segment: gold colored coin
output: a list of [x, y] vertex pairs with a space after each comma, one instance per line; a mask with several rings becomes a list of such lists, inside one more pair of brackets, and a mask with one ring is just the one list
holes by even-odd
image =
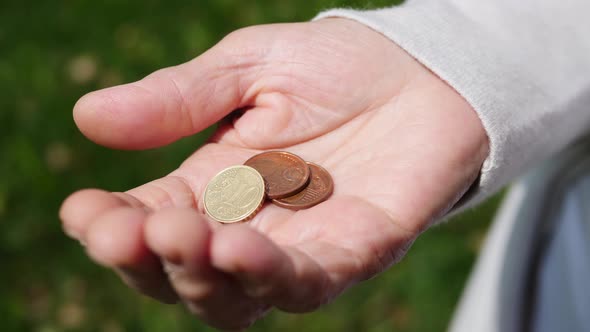
[[228, 167], [216, 175], [208, 184], [203, 197], [205, 210], [208, 216], [217, 221], [223, 223], [232, 223], [247, 220], [253, 217], [261, 208], [265, 198], [265, 183], [260, 173], [251, 167], [243, 165]]

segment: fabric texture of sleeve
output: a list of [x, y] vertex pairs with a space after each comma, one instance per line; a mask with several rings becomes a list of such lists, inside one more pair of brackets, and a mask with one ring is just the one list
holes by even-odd
[[396, 43], [460, 93], [478, 114], [490, 139], [490, 154], [483, 164], [479, 180], [455, 208], [454, 212], [478, 202], [493, 194], [526, 169], [540, 162], [566, 146], [590, 130], [590, 21], [587, 17], [590, 12], [590, 0], [518, 0], [473, 1], [469, 0], [414, 0], [395, 7], [368, 11], [345, 9], [333, 9], [319, 14], [315, 19], [330, 17], [344, 17], [360, 22], [381, 33]]

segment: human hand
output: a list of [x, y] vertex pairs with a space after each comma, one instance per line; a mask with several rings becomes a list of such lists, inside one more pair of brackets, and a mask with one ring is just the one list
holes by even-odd
[[[414, 239], [454, 204], [475, 179], [488, 152], [487, 136], [474, 111], [454, 90], [385, 37], [359, 23], [343, 19], [326, 19], [314, 22], [250, 27], [231, 34], [210, 50], [186, 64], [160, 70], [138, 82], [94, 92], [83, 97], [75, 106], [74, 118], [81, 131], [93, 141], [113, 148], [140, 149], [161, 146], [200, 131], [226, 117], [213, 137], [169, 175], [124, 193], [111, 193], [95, 189], [82, 190], [70, 196], [59, 211], [66, 233], [85, 244], [89, 255], [98, 263], [116, 270], [127, 284], [143, 293], [170, 304], [181, 299], [192, 312], [214, 327], [229, 329], [245, 328], [273, 307], [292, 312], [311, 311], [335, 298], [343, 290], [388, 268], [405, 254]], [[271, 205], [265, 206], [250, 222], [221, 226], [204, 216], [201, 195], [212, 176], [227, 166], [239, 164], [263, 150], [287, 150], [327, 168], [335, 181], [334, 193], [327, 201], [309, 209], [296, 212]], [[240, 116], [227, 117], [235, 109], [245, 109]]]

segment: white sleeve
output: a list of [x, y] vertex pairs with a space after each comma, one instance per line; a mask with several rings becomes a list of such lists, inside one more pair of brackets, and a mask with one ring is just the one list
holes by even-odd
[[379, 10], [363, 11], [336, 9], [321, 13], [315, 19], [330, 17], [344, 17], [358, 21], [381, 33], [399, 45], [460, 93], [479, 115], [490, 141], [490, 153], [482, 167], [480, 179], [461, 203], [462, 207], [480, 201], [498, 190], [523, 171], [560, 150], [590, 130], [590, 0], [494, 0], [484, 1], [462, 0], [413, 0], [399, 6]]

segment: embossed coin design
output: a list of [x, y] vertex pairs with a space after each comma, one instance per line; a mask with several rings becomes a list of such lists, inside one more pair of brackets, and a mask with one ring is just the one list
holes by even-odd
[[244, 164], [255, 169], [261, 174], [265, 181], [266, 189], [266, 194], [270, 200], [292, 196], [305, 188], [310, 178], [310, 170], [305, 161], [296, 155], [283, 151], [271, 151], [261, 153], [250, 158]]
[[208, 216], [217, 221], [223, 223], [231, 223], [248, 220], [254, 216], [262, 206], [265, 199], [265, 187], [264, 180], [259, 172], [252, 167], [241, 165], [228, 167], [216, 175], [207, 185], [203, 198], [205, 210]]
[[273, 199], [272, 202], [278, 206], [293, 210], [297, 210], [309, 208], [324, 201], [332, 194], [334, 185], [333, 186], [333, 181], [329, 173], [325, 169], [318, 165], [307, 161], [307, 163], [311, 171], [309, 184], [300, 192], [292, 196], [280, 199]]

